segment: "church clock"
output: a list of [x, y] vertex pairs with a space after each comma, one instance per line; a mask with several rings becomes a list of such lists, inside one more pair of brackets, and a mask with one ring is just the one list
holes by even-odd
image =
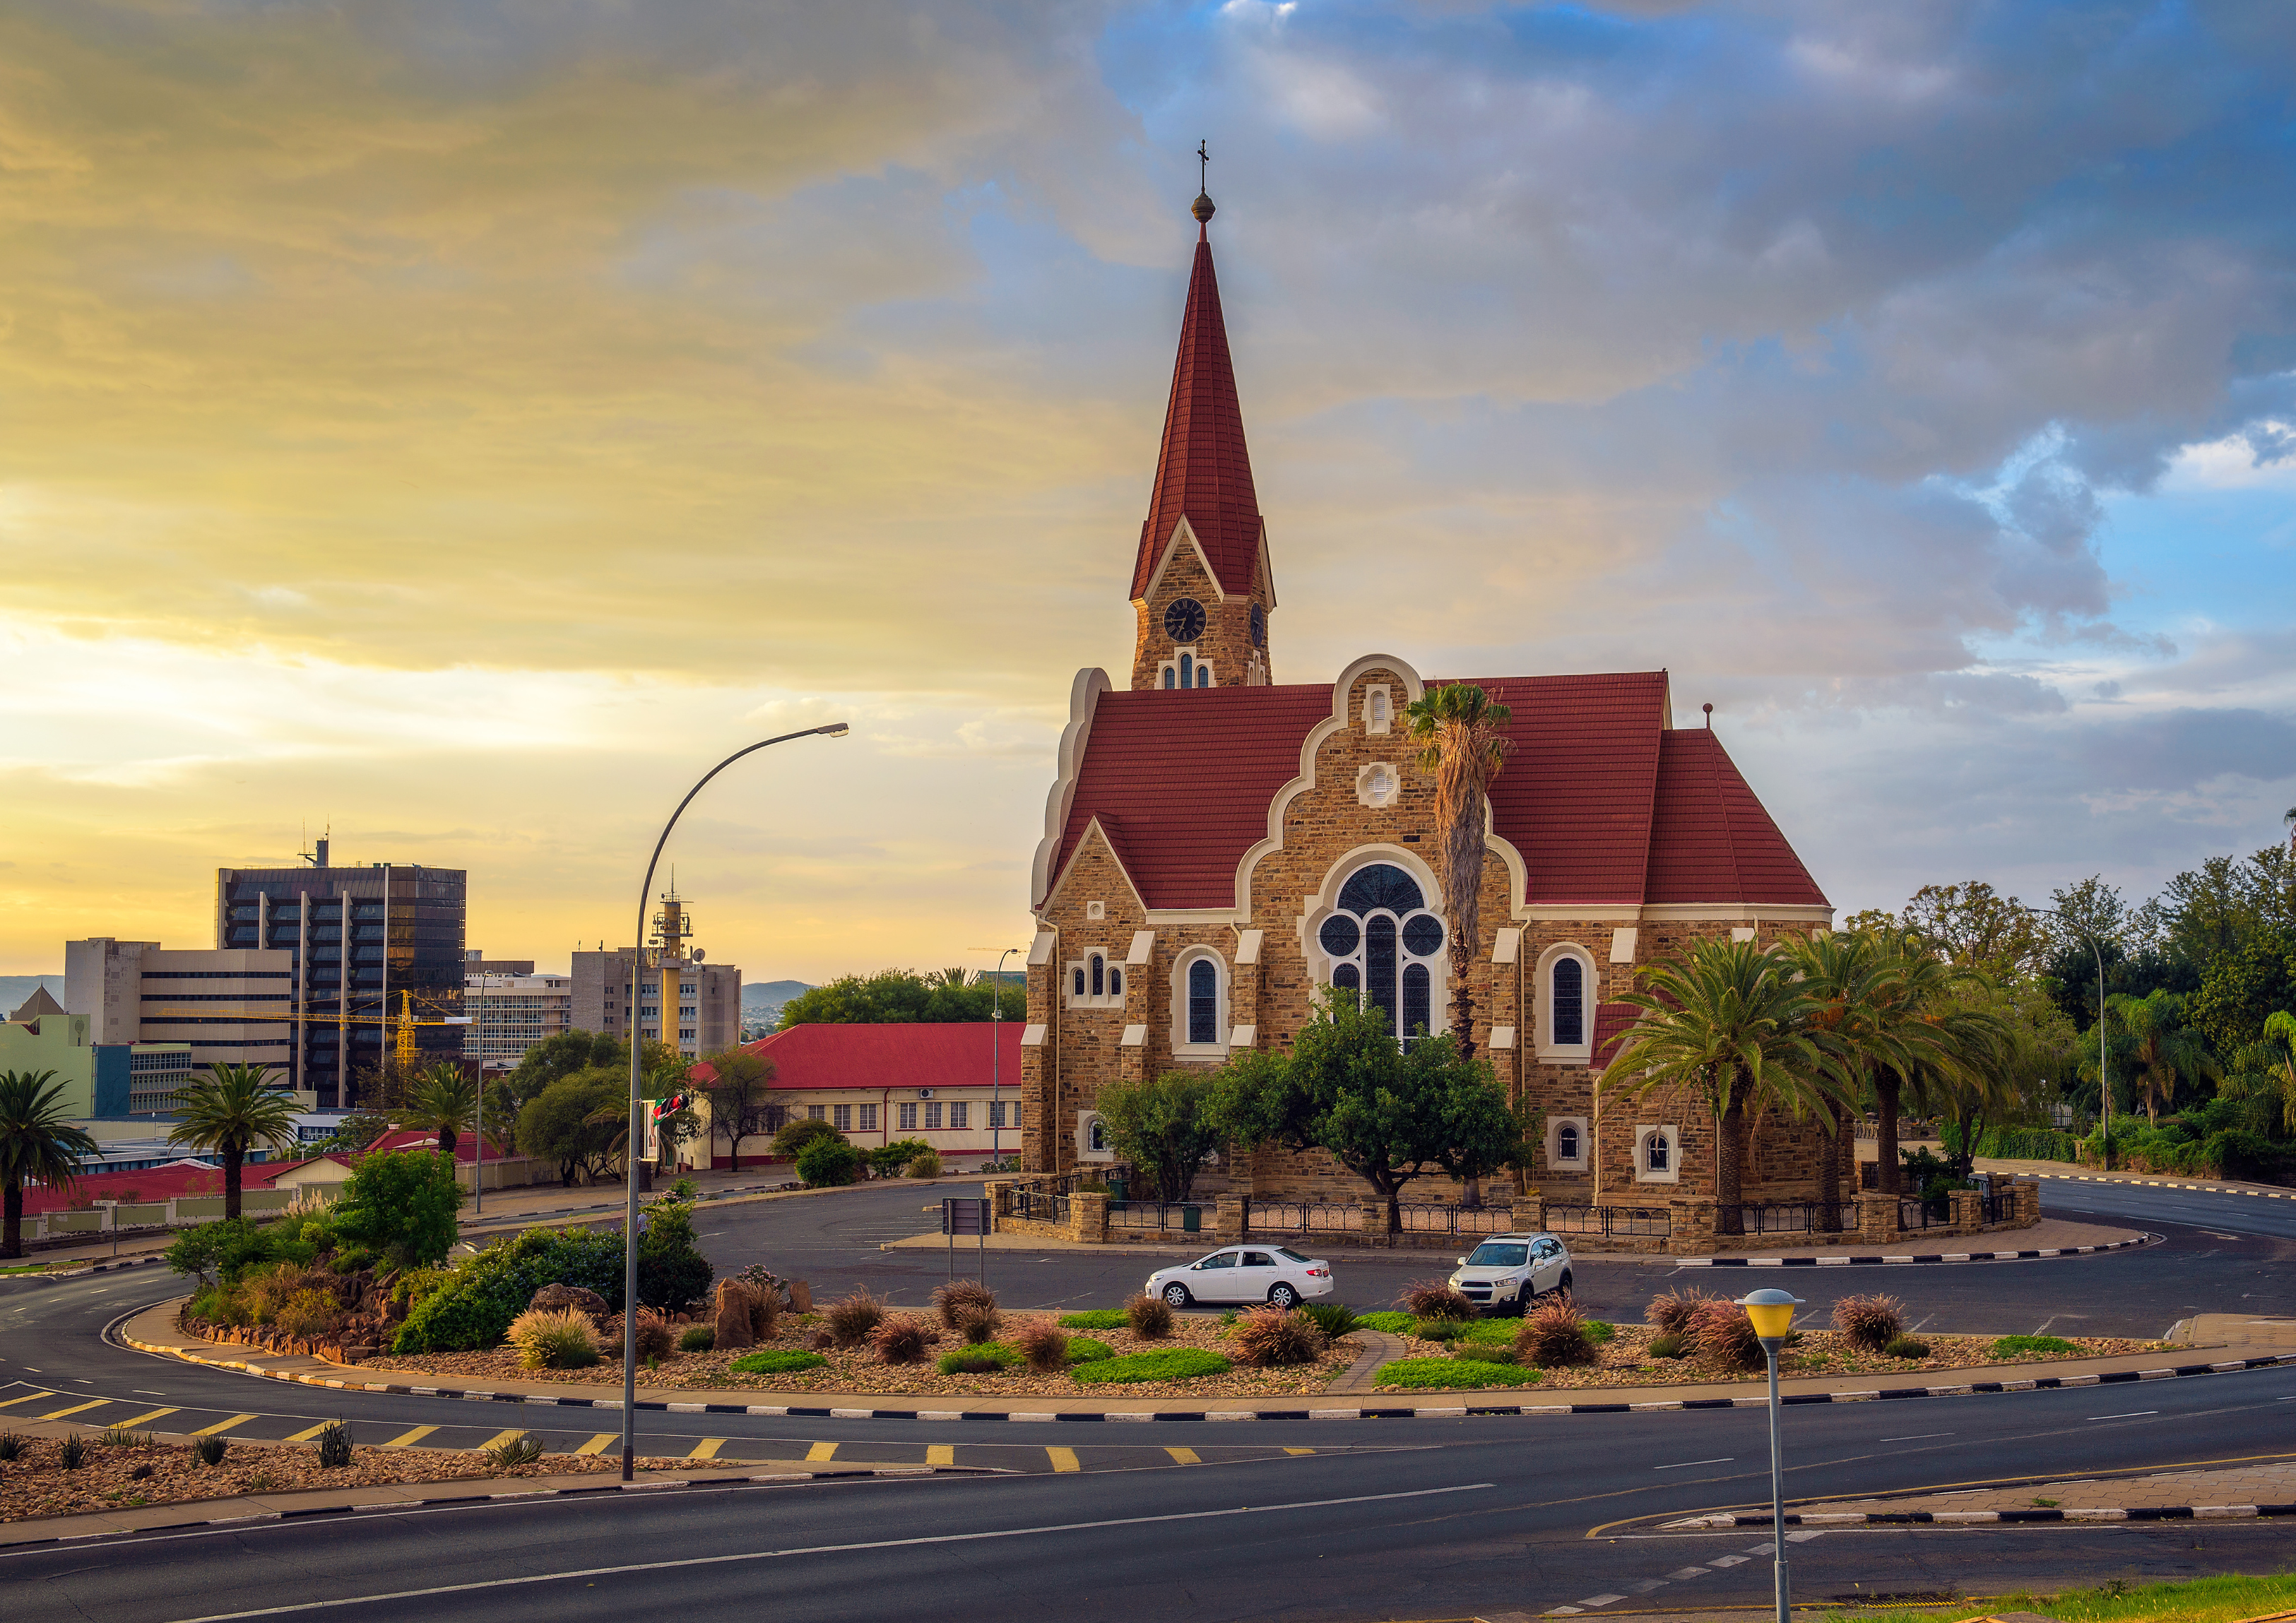
[[1193, 643], [1201, 636], [1206, 626], [1206, 615], [1201, 604], [1193, 598], [1181, 598], [1169, 604], [1164, 611], [1163, 624], [1166, 634], [1175, 643]]

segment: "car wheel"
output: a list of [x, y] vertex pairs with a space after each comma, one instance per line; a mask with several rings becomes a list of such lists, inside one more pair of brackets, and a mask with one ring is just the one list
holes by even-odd
[[1527, 1313], [1531, 1304], [1536, 1300], [1538, 1294], [1534, 1284], [1527, 1281], [1519, 1290], [1516, 1304], [1518, 1316]]
[[1573, 1281], [1571, 1272], [1567, 1267], [1562, 1275], [1555, 1288], [1557, 1291], [1567, 1299], [1571, 1292]]
[[1185, 1284], [1175, 1282], [1164, 1287], [1161, 1293], [1166, 1303], [1174, 1309], [1185, 1309], [1192, 1304], [1191, 1293]]
[[1278, 1283], [1269, 1292], [1268, 1300], [1278, 1308], [1287, 1311], [1297, 1306], [1300, 1299], [1296, 1290], [1287, 1283]]

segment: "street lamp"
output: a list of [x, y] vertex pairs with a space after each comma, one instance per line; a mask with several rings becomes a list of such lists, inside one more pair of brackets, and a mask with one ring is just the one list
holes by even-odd
[[[779, 735], [743, 748], [709, 769], [678, 804], [657, 841], [642, 884], [633, 955], [628, 1025], [631, 1051], [629, 1104], [625, 1162], [626, 1200], [625, 1225], [624, 1357], [621, 1476], [625, 1482], [634, 1480], [635, 1444], [635, 1378], [637, 1358], [636, 1330], [639, 1213], [637, 1169], [644, 1142], [642, 1082], [643, 1030], [640, 1017], [645, 932], [652, 881], [661, 852], [684, 810], [711, 780], [734, 762], [767, 747], [805, 736], [844, 737], [849, 733], [849, 723], [838, 722]], [[664, 1026], [668, 1026], [668, 1010], [664, 1010]]]
[[[2098, 1034], [2103, 1170], [2111, 1171], [2111, 1106], [2105, 1028], [2105, 973], [2098, 939], [2065, 917], [2059, 910], [2027, 906], [2029, 912], [2053, 918], [2090, 944], [2096, 961], [2099, 996]], [[1973, 1153], [1973, 1149], [1965, 1148], [1965, 1152]]]
[[1767, 1359], [1776, 1623], [1790, 1623], [1790, 1586], [1784, 1516], [1779, 1378], [1779, 1357], [1788, 1337], [1794, 1307], [1803, 1303], [1783, 1290], [1766, 1289], [1754, 1291], [1736, 1303], [1745, 1310]]
[[993, 981], [992, 1068], [992, 1166], [1001, 1166], [1001, 1127], [1003, 1114], [1001, 1102], [1001, 1053], [1002, 978], [1005, 958], [1022, 949], [1007, 947], [1000, 955]]

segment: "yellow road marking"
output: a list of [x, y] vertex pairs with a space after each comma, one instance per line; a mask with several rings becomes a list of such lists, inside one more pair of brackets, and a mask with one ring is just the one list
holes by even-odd
[[808, 1462], [821, 1462], [832, 1460], [839, 1444], [832, 1442], [816, 1442], [811, 1447], [806, 1457]]
[[438, 1430], [436, 1425], [423, 1425], [412, 1428], [384, 1444], [388, 1447], [402, 1447], [413, 1445]]
[[954, 1465], [954, 1447], [948, 1445], [931, 1445], [928, 1448], [925, 1463], [929, 1465]]
[[1166, 1451], [1177, 1464], [1194, 1464], [1201, 1463], [1200, 1456], [1193, 1449], [1183, 1447], [1166, 1447]]
[[164, 1406], [116, 1423], [123, 1429], [129, 1429], [144, 1424], [161, 1417], [179, 1412], [178, 1408]]
[[707, 1460], [716, 1457], [719, 1449], [727, 1439], [720, 1438], [703, 1439], [685, 1457], [691, 1460]]
[[252, 1414], [242, 1414], [194, 1431], [193, 1436], [205, 1436], [217, 1434], [238, 1426], [259, 1417]]
[[291, 1443], [298, 1443], [314, 1440], [333, 1422], [321, 1422], [290, 1436], [283, 1440]]
[[1069, 1447], [1047, 1447], [1046, 1451], [1055, 1472], [1075, 1472], [1082, 1470], [1076, 1451]]
[[485, 1442], [472, 1451], [481, 1451], [503, 1447], [518, 1439], [525, 1434], [524, 1429], [505, 1429]]
[[59, 1395], [52, 1391], [40, 1390], [28, 1393], [0, 1402], [0, 1408], [4, 1408], [22, 1403]]
[[1315, 1449], [1305, 1447], [1286, 1447], [1283, 1451], [1289, 1455], [1308, 1455], [1315, 1453]]
[[609, 1446], [619, 1440], [619, 1433], [602, 1433], [594, 1436], [579, 1447], [575, 1452], [578, 1455], [595, 1455], [603, 1453]]
[[98, 1399], [86, 1402], [34, 1417], [37, 1419], [50, 1421], [61, 1419], [106, 1405], [113, 1400]]

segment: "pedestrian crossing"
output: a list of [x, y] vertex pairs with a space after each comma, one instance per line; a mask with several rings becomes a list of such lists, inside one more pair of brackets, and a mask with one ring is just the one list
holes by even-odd
[[[701, 1465], [773, 1464], [831, 1472], [901, 1467], [1026, 1474], [1193, 1467], [1238, 1462], [1370, 1451], [1365, 1445], [1320, 1448], [1258, 1445], [1205, 1447], [1127, 1442], [1062, 1446], [1018, 1441], [936, 1442], [813, 1438], [783, 1429], [742, 1438], [666, 1429], [655, 1415], [641, 1421], [636, 1447], [645, 1458], [679, 1458]], [[94, 1430], [153, 1428], [165, 1420], [164, 1435], [312, 1445], [337, 1417], [308, 1414], [268, 1414], [182, 1406], [152, 1407], [149, 1397], [102, 1398], [17, 1384], [0, 1384], [0, 1430], [11, 1421], [53, 1421]], [[621, 1433], [549, 1426], [502, 1427], [498, 1412], [478, 1423], [456, 1424], [447, 1419], [418, 1425], [343, 1417], [357, 1447], [477, 1451], [501, 1447], [532, 1431], [551, 1453], [618, 1455]], [[464, 1406], [442, 1402], [436, 1406], [449, 1413]]]

